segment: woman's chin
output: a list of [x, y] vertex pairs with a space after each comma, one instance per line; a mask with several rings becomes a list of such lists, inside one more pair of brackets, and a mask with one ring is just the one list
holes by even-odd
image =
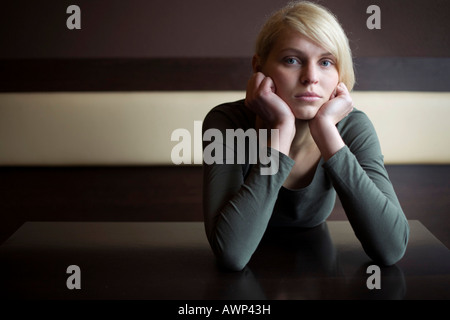
[[296, 119], [301, 120], [307, 121], [313, 119], [316, 115], [320, 107], [312, 106], [302, 106], [291, 110], [293, 111], [293, 112]]

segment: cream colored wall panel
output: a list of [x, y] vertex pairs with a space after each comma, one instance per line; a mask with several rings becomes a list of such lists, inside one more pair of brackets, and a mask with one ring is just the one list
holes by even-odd
[[242, 93], [231, 92], [221, 93], [202, 93], [192, 92], [178, 93], [167, 92], [163, 93], [46, 93], [0, 94], [0, 165], [114, 165], [171, 164], [170, 156], [172, 148], [176, 143], [171, 141], [171, 133], [178, 128], [193, 130], [194, 120], [201, 121], [212, 106], [224, 101], [235, 100], [242, 97]]
[[450, 115], [450, 93], [400, 92], [354, 92], [352, 96], [356, 107], [366, 113], [373, 122], [380, 140], [386, 163], [450, 163], [450, 129], [448, 122]]
[[[202, 121], [207, 112], [217, 104], [244, 98], [244, 92], [119, 92], [117, 93], [18, 93], [0, 94], [0, 165], [130, 165], [171, 164], [171, 150], [179, 142], [171, 141], [171, 135], [174, 130], [184, 128], [194, 135], [194, 121]], [[449, 135], [450, 131], [447, 121], [450, 117], [450, 93], [362, 92], [354, 92], [353, 97], [357, 108], [366, 112], [373, 122], [380, 138], [386, 163], [450, 163]], [[197, 154], [195, 160], [193, 152], [192, 162], [201, 160], [201, 155]], [[201, 136], [196, 136], [198, 146], [201, 142]]]

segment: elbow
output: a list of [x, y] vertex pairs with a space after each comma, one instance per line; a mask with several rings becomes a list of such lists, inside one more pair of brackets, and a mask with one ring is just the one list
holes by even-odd
[[242, 271], [246, 266], [250, 259], [251, 255], [246, 254], [245, 250], [240, 246], [234, 246], [227, 243], [223, 243], [214, 238], [210, 237], [209, 240], [211, 247], [217, 262], [220, 268], [227, 271], [236, 272]]
[[406, 251], [407, 246], [409, 238], [409, 228], [407, 223], [405, 229], [401, 237], [397, 241], [393, 241], [388, 245], [384, 246], [383, 249], [378, 250], [376, 253], [369, 255], [377, 264], [384, 266], [390, 266], [395, 264], [402, 259]]
[[235, 272], [239, 272], [243, 270], [246, 266], [249, 260], [244, 257], [234, 254], [229, 254], [223, 253], [219, 255], [216, 255], [220, 266], [226, 270], [228, 271]]
[[405, 250], [402, 251], [382, 253], [377, 255], [372, 256], [375, 263], [381, 266], [391, 266], [397, 263], [397, 262], [401, 260], [404, 254]]

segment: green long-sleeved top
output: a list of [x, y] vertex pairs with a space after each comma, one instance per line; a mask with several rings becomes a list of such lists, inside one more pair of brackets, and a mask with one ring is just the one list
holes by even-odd
[[[273, 149], [269, 149], [272, 157], [278, 156], [279, 166], [277, 173], [272, 175], [261, 175], [261, 168], [271, 166], [260, 162], [239, 164], [235, 161], [231, 164], [226, 164], [227, 149], [226, 140], [226, 129], [254, 129], [256, 117], [241, 101], [219, 105], [210, 111], [203, 122], [203, 132], [209, 129], [218, 129], [223, 135], [223, 164], [203, 164], [203, 204], [205, 228], [208, 240], [215, 255], [221, 264], [232, 270], [241, 270], [246, 266], [261, 240], [268, 226], [290, 226], [313, 227], [325, 221], [333, 209], [337, 192], [350, 223], [366, 254], [377, 263], [384, 265], [394, 264], [404, 255], [409, 235], [409, 226], [385, 169], [379, 141], [372, 123], [364, 113], [356, 109], [336, 125], [346, 145], [326, 162], [321, 158], [312, 181], [307, 187], [296, 190], [286, 189], [283, 185], [295, 162], [290, 157]], [[204, 150], [212, 141], [203, 141]]]

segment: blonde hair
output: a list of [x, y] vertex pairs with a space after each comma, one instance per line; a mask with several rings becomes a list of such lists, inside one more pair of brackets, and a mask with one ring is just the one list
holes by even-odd
[[306, 1], [292, 2], [275, 13], [269, 18], [262, 28], [258, 36], [256, 43], [255, 52], [260, 58], [262, 63], [266, 60], [280, 32], [286, 28], [292, 28], [330, 52], [336, 60], [336, 64], [339, 75], [340, 81], [344, 83], [350, 91], [353, 88], [355, 81], [352, 56], [347, 36], [335, 16], [327, 9], [320, 5]]

